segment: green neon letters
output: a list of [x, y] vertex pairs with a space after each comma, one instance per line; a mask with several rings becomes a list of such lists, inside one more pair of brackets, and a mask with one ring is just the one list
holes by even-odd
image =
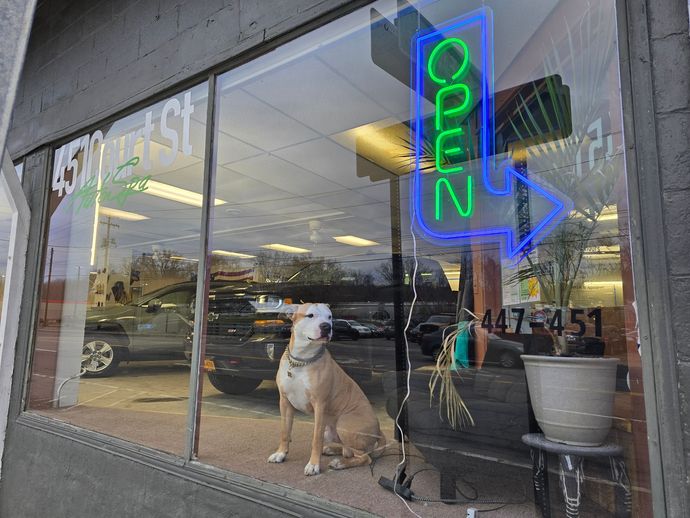
[[456, 195], [452, 186], [447, 178], [441, 178], [437, 180], [435, 188], [435, 216], [437, 221], [441, 220], [443, 215], [442, 215], [441, 192], [444, 185], [453, 202], [458, 214], [462, 217], [471, 217], [473, 210], [473, 185], [472, 176], [468, 175], [466, 187], [467, 197], [466, 207], [463, 209]]
[[[444, 176], [464, 172], [464, 167], [460, 164], [467, 161], [468, 157], [466, 152], [468, 136], [460, 126], [461, 120], [457, 120], [467, 113], [472, 105], [472, 95], [469, 85], [458, 81], [463, 79], [469, 69], [470, 63], [470, 54], [467, 44], [459, 38], [448, 38], [440, 41], [432, 50], [428, 59], [427, 70], [429, 78], [438, 85], [446, 85], [439, 89], [435, 97], [435, 125], [436, 135], [434, 148], [436, 170]], [[437, 221], [442, 220], [442, 194], [445, 190], [453, 202], [458, 214], [462, 217], [471, 217], [473, 206], [472, 176], [467, 177], [467, 200], [464, 210], [448, 178], [443, 176], [437, 179], [435, 187], [435, 216]], [[462, 50], [462, 61], [450, 78], [441, 77], [438, 72], [438, 64], [442, 57], [458, 47]], [[451, 58], [457, 56], [456, 52], [451, 54]], [[452, 61], [448, 59], [444, 62]]]
[[443, 40], [434, 48], [429, 57], [427, 69], [431, 79], [438, 84], [449, 84], [448, 80], [438, 76], [435, 71], [437, 63], [445, 51], [449, 50], [455, 45], [460, 46], [462, 50], [463, 60], [456, 72], [450, 77], [451, 83], [462, 78], [469, 68], [470, 62], [470, 57], [469, 50], [465, 42], [457, 38], [448, 38]]
[[[463, 166], [457, 165], [452, 165], [455, 162], [464, 162], [466, 156], [465, 149], [465, 145], [464, 132], [462, 128], [454, 128], [442, 132], [437, 135], [435, 147], [435, 152], [436, 168], [439, 173], [446, 174], [458, 173], [463, 171]], [[447, 158], [451, 165], [443, 164], [443, 158]]]
[[[471, 105], [472, 97], [469, 86], [461, 82], [460, 84], [448, 86], [441, 89], [437, 92], [435, 104], [436, 108], [435, 127], [438, 132], [441, 128], [443, 118], [457, 117], [465, 114]], [[463, 91], [463, 101], [458, 106], [450, 108], [445, 108], [447, 100], [450, 96], [457, 95], [459, 91]]]

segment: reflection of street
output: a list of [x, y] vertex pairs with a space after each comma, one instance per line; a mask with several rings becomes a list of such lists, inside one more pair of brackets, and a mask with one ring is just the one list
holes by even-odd
[[[148, 412], [160, 412], [176, 414], [187, 414], [189, 367], [185, 362], [164, 361], [150, 362], [123, 362], [114, 376], [106, 378], [80, 378], [79, 383], [79, 405], [102, 408], [116, 408]], [[385, 399], [381, 385], [381, 374], [393, 370], [395, 362], [395, 341], [382, 338], [371, 338], [354, 341], [344, 340], [330, 343], [328, 347], [346, 369], [356, 363], [360, 365], [364, 360], [374, 368], [371, 380], [359, 382], [375, 408], [381, 408], [380, 419], [387, 419], [384, 411]], [[219, 416], [247, 416], [273, 418], [279, 417], [277, 388], [273, 380], [266, 380], [255, 390], [249, 394], [241, 396], [229, 396], [218, 391], [204, 378], [202, 415]], [[422, 355], [418, 344], [410, 343], [410, 361], [413, 370], [421, 368], [428, 369], [433, 363], [430, 357]]]
[[[84, 405], [99, 408], [113, 408], [143, 412], [165, 413], [186, 415], [188, 402], [189, 367], [184, 363], [158, 362], [134, 362], [122, 367], [115, 376], [108, 378], [91, 378], [81, 379], [78, 406]], [[266, 380], [250, 394], [229, 396], [218, 391], [204, 378], [202, 416], [227, 417], [245, 417], [279, 419], [278, 391], [274, 381]], [[385, 419], [385, 403], [379, 377], [375, 376], [370, 382], [361, 384], [376, 409], [381, 411], [379, 416], [381, 420]], [[299, 416], [298, 419], [310, 419], [310, 416]]]

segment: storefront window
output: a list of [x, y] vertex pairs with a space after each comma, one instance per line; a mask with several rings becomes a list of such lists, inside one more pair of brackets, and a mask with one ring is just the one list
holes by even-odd
[[[339, 20], [219, 78], [215, 140], [215, 196], [229, 202], [212, 212], [208, 307], [202, 344], [205, 371], [199, 453], [201, 461], [292, 487], [385, 516], [402, 516], [409, 512], [397, 496], [377, 486], [378, 477], [394, 478], [404, 433], [407, 474], [417, 473], [410, 487], [419, 500], [409, 505], [423, 515], [452, 516], [458, 509], [438, 503], [441, 498], [463, 502], [506, 504], [505, 516], [534, 512], [530, 447], [536, 455], [562, 440], [549, 427], [553, 413], [565, 414], [569, 440], [592, 447], [583, 465], [582, 515], [595, 516], [631, 501], [635, 516], [650, 515], [648, 464], [630, 258], [614, 3], [534, 1], [528, 5], [440, 1], [398, 11], [395, 2], [381, 2]], [[561, 387], [578, 367], [572, 366], [553, 381], [540, 372], [526, 381], [525, 354], [559, 359], [611, 358], [602, 389], [595, 388], [592, 373], [565, 392]], [[576, 405], [580, 397], [605, 400], [598, 439], [580, 427], [592, 411]], [[313, 460], [314, 420], [326, 422], [325, 454]], [[321, 353], [319, 327], [301, 335], [306, 319], [322, 320], [332, 337]], [[387, 442], [365, 441], [361, 451], [347, 442], [356, 427]], [[533, 394], [530, 408], [528, 386], [555, 396], [557, 408], [536, 409], [546, 396]], [[532, 407], [551, 442], [535, 444], [522, 436], [540, 432]], [[280, 427], [293, 412], [295, 416], [288, 449]], [[598, 442], [609, 443], [611, 455], [590, 445]], [[410, 355], [409, 397], [405, 370]]]
[[[381, 515], [457, 516], [459, 505], [500, 507], [504, 516], [535, 515], [535, 506], [566, 509], [556, 473], [561, 472], [571, 515], [596, 516], [611, 513], [651, 516], [647, 438], [629, 233], [616, 26], [614, 2], [538, 0], [522, 3], [438, 0], [414, 4], [382, 0], [339, 19], [216, 78], [212, 155], [204, 156], [207, 87], [192, 88], [56, 149], [36, 341], [27, 401], [29, 410], [161, 450], [182, 453], [185, 438], [200, 461]], [[207, 250], [201, 255], [203, 170], [208, 159], [212, 184]], [[189, 360], [200, 360], [200, 405], [189, 401]], [[404, 466], [411, 503], [389, 491]], [[196, 300], [198, 271], [205, 271], [203, 301]], [[188, 407], [200, 409], [189, 421], [200, 425], [186, 428]], [[538, 491], [550, 480], [551, 498]]]
[[28, 408], [83, 427], [177, 453], [183, 452], [189, 369], [184, 351], [193, 313], [199, 252], [207, 94], [207, 85], [199, 85], [59, 147], [55, 150], [49, 211], [50, 217], [36, 340], [28, 397]]

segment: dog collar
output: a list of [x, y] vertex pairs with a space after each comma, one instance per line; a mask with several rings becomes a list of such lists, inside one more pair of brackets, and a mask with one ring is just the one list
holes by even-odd
[[290, 353], [289, 348], [284, 349], [287, 356], [287, 360], [290, 368], [300, 367], [308, 365], [316, 361], [323, 356], [326, 350], [326, 346], [321, 346], [320, 350], [313, 356], [307, 359], [303, 359], [294, 356]]

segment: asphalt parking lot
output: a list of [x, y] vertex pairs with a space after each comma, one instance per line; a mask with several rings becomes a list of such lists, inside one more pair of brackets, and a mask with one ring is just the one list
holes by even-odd
[[[79, 386], [78, 406], [87, 405], [91, 407], [186, 415], [188, 406], [190, 370], [188, 362], [182, 361], [122, 362], [114, 375], [107, 378], [82, 378], [78, 380]], [[248, 395], [227, 395], [216, 390], [204, 376], [203, 387], [202, 415], [237, 417], [250, 416], [256, 418], [279, 418], [277, 386], [273, 380], [266, 380], [256, 389]], [[394, 342], [379, 337], [351, 342], [336, 342], [335, 347], [367, 349], [371, 351], [374, 370], [371, 381], [360, 383], [376, 410], [384, 413], [384, 397], [381, 381], [382, 373], [395, 368]], [[413, 369], [430, 368], [432, 364], [431, 358], [422, 355], [417, 344], [410, 343], [410, 360]], [[386, 417], [383, 413], [380, 418]]]

